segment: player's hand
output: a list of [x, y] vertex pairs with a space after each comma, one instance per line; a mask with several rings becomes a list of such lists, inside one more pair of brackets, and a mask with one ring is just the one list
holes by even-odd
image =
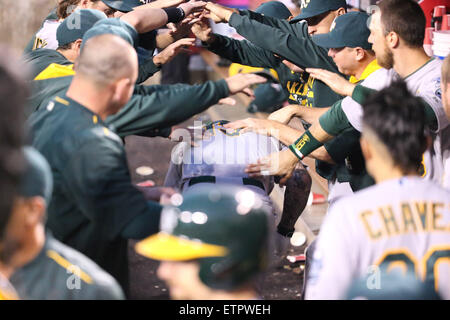
[[195, 13], [186, 18], [177, 24], [171, 23], [169, 23], [166, 25], [169, 30], [170, 35], [175, 39], [180, 39], [187, 36], [188, 35], [190, 31], [192, 26], [196, 23], [200, 21], [200, 18], [195, 16], [202, 14], [200, 13]]
[[310, 75], [310, 76], [323, 82], [328, 86], [335, 92], [343, 96], [351, 96], [356, 85], [351, 83], [341, 76], [336, 73], [327, 70], [314, 68], [307, 68], [306, 70]]
[[194, 35], [199, 39], [204, 42], [211, 43], [214, 39], [214, 38], [212, 34], [212, 30], [207, 20], [208, 19], [203, 18], [202, 19], [194, 24], [193, 24], [191, 29]]
[[253, 132], [269, 136], [276, 136], [276, 131], [277, 127], [275, 122], [270, 120], [264, 119], [250, 118], [246, 118], [248, 119], [234, 121], [224, 125], [224, 127], [228, 129], [233, 130], [241, 129], [241, 133], [249, 132]]
[[252, 85], [266, 82], [268, 80], [267, 79], [261, 76], [254, 74], [236, 74], [236, 75], [229, 77], [225, 79], [227, 83], [229, 90], [229, 95], [233, 95], [242, 92], [247, 94], [248, 90], [245, 91], [243, 90]]
[[183, 3], [177, 7], [181, 8], [185, 13], [186, 18], [189, 14], [196, 12], [200, 12], [203, 11], [204, 8], [207, 3], [202, 1], [188, 1], [190, 2]]
[[173, 59], [179, 52], [188, 47], [194, 45], [195, 41], [195, 38], [185, 38], [177, 41], [171, 44], [155, 56], [153, 58], [154, 63], [157, 65], [161, 65], [166, 63]]
[[291, 62], [287, 60], [282, 60], [282, 63], [286, 66], [292, 71], [296, 73], [303, 73], [304, 71], [304, 69], [303, 69]]
[[255, 177], [272, 175], [280, 177], [279, 185], [285, 185], [286, 183], [292, 175], [299, 160], [288, 148], [284, 150], [270, 155], [262, 159], [258, 160], [258, 163], [247, 165], [245, 172], [251, 177]]
[[288, 105], [270, 114], [268, 118], [270, 120], [279, 122], [284, 124], [288, 124], [289, 122], [296, 113], [296, 112], [299, 107], [298, 105]]
[[205, 7], [205, 17], [212, 19], [215, 23], [228, 22], [230, 18], [233, 13], [238, 12], [238, 10], [222, 6], [215, 3], [209, 2], [208, 2]]

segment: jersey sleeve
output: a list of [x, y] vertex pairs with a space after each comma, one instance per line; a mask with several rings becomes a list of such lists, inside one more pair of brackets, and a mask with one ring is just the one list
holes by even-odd
[[[433, 131], [438, 132], [446, 128], [450, 124], [442, 104], [442, 95], [440, 85], [440, 78], [431, 80], [424, 88], [422, 88], [416, 95], [421, 98], [426, 106], [433, 111], [437, 124], [434, 128], [432, 126]], [[428, 112], [427, 120], [430, 119]]]
[[256, 67], [274, 68], [281, 62], [269, 51], [256, 46], [245, 40], [240, 41], [216, 34], [214, 42], [205, 47], [212, 52], [233, 62], [245, 65]]
[[264, 24], [278, 29], [284, 32], [290, 33], [295, 36], [304, 36], [305, 34], [303, 31], [303, 22], [297, 23], [290, 23], [289, 21], [268, 16], [249, 10], [240, 10], [239, 15], [248, 17], [253, 20]]
[[[149, 219], [154, 219], [155, 225], [154, 230], [148, 230], [148, 235], [158, 231], [159, 217], [162, 207], [156, 203], [147, 202], [142, 194], [132, 185], [125, 155], [118, 142], [112, 141], [107, 136], [85, 142], [73, 155], [62, 172], [65, 190], [75, 202], [85, 216], [90, 220], [102, 225], [105, 231], [114, 240], [131, 221], [142, 214], [147, 214]], [[91, 160], [94, 154], [96, 161]]]
[[279, 55], [299, 66], [303, 68], [321, 68], [336, 72], [339, 72], [336, 66], [332, 60], [328, 55], [326, 49], [316, 45], [307, 33], [307, 25], [303, 24], [302, 32], [297, 32], [295, 35], [275, 27], [270, 26], [257, 21], [246, 16], [242, 16], [234, 13], [229, 20], [229, 24], [236, 29], [238, 33], [256, 45]]
[[178, 124], [195, 115], [205, 110], [229, 94], [228, 86], [225, 80], [209, 81], [203, 84], [190, 86], [191, 85], [157, 86], [154, 88], [148, 88], [142, 87], [133, 95], [128, 103], [119, 113], [108, 118], [106, 122], [122, 137], [133, 134], [142, 134], [152, 129], [163, 129]]
[[352, 231], [347, 217], [350, 212], [346, 201], [343, 199], [334, 204], [330, 209], [321, 228], [314, 253], [310, 271], [306, 284], [306, 289], [305, 296], [307, 300], [329, 300], [344, 299], [348, 288], [351, 284], [356, 271], [354, 266], [357, 260], [357, 252], [355, 247], [357, 244], [352, 236]]

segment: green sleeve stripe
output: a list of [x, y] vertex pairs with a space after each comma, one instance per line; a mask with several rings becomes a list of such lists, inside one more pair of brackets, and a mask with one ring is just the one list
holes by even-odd
[[360, 85], [356, 85], [351, 97], [354, 100], [361, 105], [364, 104], [368, 97], [377, 92], [379, 92], [377, 90], [373, 89]]
[[342, 100], [339, 100], [325, 113], [319, 118], [319, 122], [322, 129], [332, 136], [336, 136], [342, 132], [346, 129], [352, 127], [349, 122], [347, 117], [342, 109]]

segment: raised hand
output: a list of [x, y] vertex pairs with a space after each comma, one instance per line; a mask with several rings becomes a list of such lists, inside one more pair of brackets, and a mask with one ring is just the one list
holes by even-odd
[[156, 65], [161, 65], [166, 63], [173, 59], [178, 53], [187, 47], [194, 45], [195, 41], [195, 38], [183, 38], [173, 43], [168, 46], [154, 57], [153, 60]]
[[292, 175], [298, 161], [298, 158], [288, 149], [284, 150], [270, 155], [264, 158], [260, 159], [257, 163], [248, 165], [245, 171], [251, 177], [267, 176], [270, 175], [278, 176], [281, 178], [279, 184], [284, 185]]
[[331, 72], [327, 70], [314, 68], [307, 68], [306, 70], [310, 75], [310, 76], [323, 82], [328, 86], [334, 91], [339, 94], [345, 96], [351, 96], [356, 85], [351, 83], [337, 73]]
[[189, 14], [196, 12], [201, 12], [206, 5], [208, 3], [201, 1], [188, 1], [190, 2], [183, 3], [178, 6], [180, 8], [185, 12], [185, 13], [186, 18]]
[[275, 136], [276, 134], [275, 130], [277, 129], [276, 124], [272, 121], [266, 119], [248, 118], [246, 119], [234, 121], [223, 126], [226, 128], [232, 130], [242, 129], [241, 132], [250, 132], [248, 131], [255, 132], [261, 134], [270, 136], [273, 135]]
[[209, 25], [208, 20], [204, 18], [201, 19], [201, 20], [192, 25], [191, 29], [194, 35], [199, 39], [204, 42], [212, 42], [213, 40], [212, 30], [210, 26]]
[[236, 74], [236, 75], [229, 77], [225, 79], [228, 85], [230, 95], [233, 95], [240, 92], [244, 92], [245, 91], [243, 90], [252, 85], [266, 82], [268, 80], [267, 79], [261, 76], [254, 74]]
[[208, 2], [205, 7], [205, 17], [212, 19], [215, 23], [228, 22], [230, 18], [233, 13], [238, 12], [238, 11], [239, 10], [226, 7], [210, 2]]

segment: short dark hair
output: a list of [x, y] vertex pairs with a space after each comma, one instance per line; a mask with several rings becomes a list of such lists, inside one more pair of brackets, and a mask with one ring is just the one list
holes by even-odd
[[410, 0], [382, 0], [378, 5], [381, 11], [381, 21], [386, 35], [390, 32], [394, 32], [398, 34], [401, 39], [410, 47], [417, 48], [423, 46], [424, 38], [425, 34], [426, 20], [424, 13], [420, 6], [416, 1]]
[[59, 19], [64, 19], [68, 17], [72, 12], [73, 6], [77, 6], [81, 0], [63, 0], [61, 1], [60, 1], [56, 9], [56, 12]]
[[24, 160], [22, 151], [22, 147], [24, 140], [24, 106], [28, 91], [26, 83], [19, 73], [24, 71], [25, 68], [17, 63], [8, 49], [4, 47], [0, 46], [0, 151], [0, 240], [1, 240], [12, 209], [13, 201], [15, 197], [19, 183], [20, 177], [24, 168]]
[[427, 138], [425, 132], [425, 112], [422, 100], [408, 91], [405, 81], [401, 80], [393, 83], [390, 87], [385, 88], [368, 99], [366, 103], [363, 105], [364, 111], [363, 119], [364, 127], [374, 132], [379, 139], [387, 148], [391, 155], [394, 162], [407, 173], [415, 171], [418, 172], [422, 161], [423, 155], [427, 147]]
[[63, 51], [72, 49], [72, 47], [75, 42], [73, 42], [60, 46], [58, 46], [57, 50], [63, 50]]

